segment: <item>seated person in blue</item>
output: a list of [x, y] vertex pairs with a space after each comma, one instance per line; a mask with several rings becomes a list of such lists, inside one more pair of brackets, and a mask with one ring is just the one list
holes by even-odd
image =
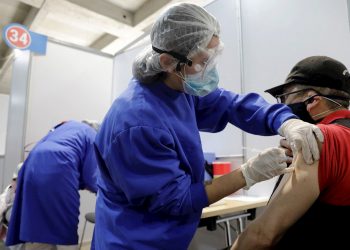
[[25, 161], [18, 175], [17, 188], [7, 235], [6, 244], [8, 246], [23, 244], [23, 249], [54, 249], [58, 246], [62, 249], [75, 249], [78, 242], [78, 230], [80, 198], [79, 190], [87, 189], [92, 192], [97, 193], [97, 164], [93, 144], [96, 134], [97, 124], [89, 121], [78, 122], [74, 121], [67, 121], [59, 124], [52, 128], [47, 135], [40, 140], [32, 150]]
[[191, 4], [180, 4], [170, 8], [156, 20], [151, 32], [151, 47], [145, 53], [138, 56], [134, 61], [132, 78], [127, 88], [115, 101], [105, 117], [95, 142], [100, 174], [98, 181], [99, 189], [96, 204], [96, 219], [93, 248], [101, 250], [112, 249], [174, 249], [178, 250], [187, 249], [198, 225], [203, 208], [236, 191], [241, 188], [280, 174], [285, 170], [287, 159], [283, 150], [276, 148], [265, 151], [255, 158], [250, 160], [239, 169], [205, 184], [204, 179], [204, 159], [199, 131], [218, 132], [222, 130], [230, 123], [248, 132], [261, 135], [274, 135], [280, 132], [299, 148], [303, 148], [308, 162], [318, 158], [319, 153], [314, 133], [320, 135], [318, 127], [298, 120], [288, 107], [282, 104], [270, 105], [257, 94], [239, 95], [218, 87], [217, 57], [224, 48], [220, 39], [220, 29], [217, 20], [201, 7]]

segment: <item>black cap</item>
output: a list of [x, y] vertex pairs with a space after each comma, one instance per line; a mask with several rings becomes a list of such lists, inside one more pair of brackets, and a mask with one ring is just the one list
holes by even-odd
[[350, 94], [350, 75], [345, 65], [338, 61], [332, 58], [325, 56], [312, 56], [304, 59], [297, 63], [292, 69], [287, 78], [283, 84], [266, 90], [264, 91], [274, 96], [283, 94], [283, 90], [287, 85], [294, 84], [298, 84], [314, 86], [319, 87], [325, 87], [344, 91]]

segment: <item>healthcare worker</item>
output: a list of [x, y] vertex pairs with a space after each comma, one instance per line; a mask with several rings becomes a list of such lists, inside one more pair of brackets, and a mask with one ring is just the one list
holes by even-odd
[[204, 159], [199, 131], [218, 132], [222, 130], [230, 123], [250, 133], [262, 135], [274, 135], [278, 132], [290, 141], [295, 149], [303, 148], [307, 162], [311, 162], [319, 157], [315, 136], [320, 134], [316, 126], [298, 120], [288, 107], [280, 104], [270, 105], [257, 94], [240, 95], [218, 88], [217, 57], [222, 50], [219, 25], [216, 19], [202, 8], [192, 4], [181, 4], [172, 7], [159, 17], [152, 28], [151, 35], [152, 48], [134, 60], [133, 71], [134, 78], [130, 82], [128, 87], [115, 101], [107, 114], [96, 137], [95, 143], [100, 172], [98, 183], [99, 188], [96, 205], [96, 219], [93, 248], [101, 250], [110, 249], [187, 249], [198, 225], [203, 208], [243, 187], [248, 188], [256, 182], [268, 179], [283, 172], [287, 161], [283, 150], [276, 148], [267, 150], [243, 164], [241, 168], [215, 180], [211, 183], [204, 184]]
[[79, 190], [86, 189], [92, 192], [97, 193], [97, 164], [93, 145], [98, 124], [92, 121], [67, 121], [59, 124], [52, 128], [47, 135], [40, 140], [32, 150], [25, 161], [19, 173], [16, 192], [6, 242], [8, 246], [16, 245], [20, 249], [77, 249], [78, 239], [78, 230], [80, 198]]

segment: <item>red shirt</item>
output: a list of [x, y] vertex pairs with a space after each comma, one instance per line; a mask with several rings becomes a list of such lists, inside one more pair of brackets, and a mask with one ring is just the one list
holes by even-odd
[[319, 199], [323, 202], [333, 205], [350, 205], [350, 128], [348, 128], [338, 124], [329, 124], [338, 119], [345, 118], [350, 118], [350, 110], [340, 110], [333, 113], [323, 119], [318, 125], [324, 136], [324, 142], [322, 148], [319, 164], [318, 174], [320, 193]]

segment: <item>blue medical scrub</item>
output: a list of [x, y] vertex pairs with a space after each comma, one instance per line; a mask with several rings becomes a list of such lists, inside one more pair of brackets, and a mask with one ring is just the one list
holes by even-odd
[[187, 248], [197, 228], [203, 208], [208, 205], [208, 200], [203, 182], [204, 176], [204, 159], [199, 131], [217, 132], [222, 130], [230, 123], [250, 133], [262, 135], [274, 135], [285, 120], [295, 117], [286, 106], [278, 104], [270, 105], [257, 94], [238, 95], [218, 88], [212, 93], [204, 97], [195, 97], [173, 90], [161, 82], [145, 85], [133, 79], [124, 93], [116, 99], [106, 116], [95, 141], [98, 162], [101, 174], [98, 179], [99, 188], [96, 206], [96, 219], [93, 248], [101, 250], [110, 249], [173, 249], [179, 250]]
[[6, 243], [8, 246], [25, 242], [34, 242], [63, 245], [73, 245], [78, 243], [78, 236], [77, 232], [79, 219], [79, 210], [80, 200], [79, 189], [87, 189], [97, 193], [97, 164], [93, 145], [96, 134], [95, 130], [83, 123], [74, 121], [69, 121], [53, 129], [43, 138], [39, 141], [30, 153], [20, 171], [17, 181], [17, 187]]

